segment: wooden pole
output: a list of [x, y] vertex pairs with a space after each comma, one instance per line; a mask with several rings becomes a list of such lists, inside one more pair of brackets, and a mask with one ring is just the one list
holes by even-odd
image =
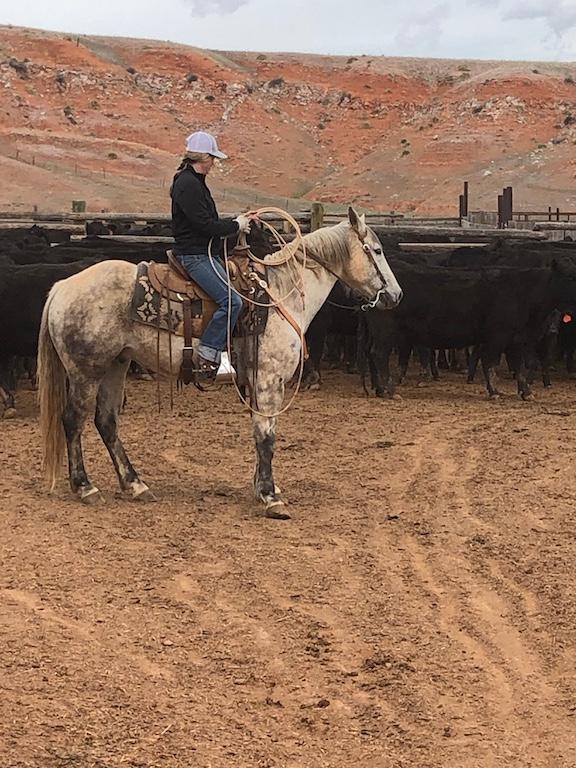
[[311, 209], [310, 230], [311, 232], [322, 227], [324, 220], [324, 207], [321, 203], [317, 202], [313, 202], [311, 205]]

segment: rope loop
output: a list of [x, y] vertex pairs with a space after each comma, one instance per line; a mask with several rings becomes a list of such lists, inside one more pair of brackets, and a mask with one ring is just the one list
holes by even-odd
[[[267, 257], [259, 259], [250, 252], [250, 259], [267, 267], [278, 267], [287, 265], [294, 260], [298, 251], [302, 251], [302, 261], [296, 269], [296, 279], [291, 275], [293, 286], [285, 296], [271, 301], [267, 304], [256, 301], [239, 293], [231, 284], [228, 253], [226, 240], [224, 240], [224, 259], [227, 278], [226, 282], [215, 268], [212, 253], [212, 240], [210, 240], [208, 251], [210, 262], [215, 273], [223, 283], [227, 283], [228, 292], [227, 351], [230, 363], [232, 367], [231, 340], [232, 336], [231, 317], [231, 302], [232, 292], [236, 293], [245, 301], [254, 306], [273, 308], [280, 307], [293, 293], [298, 292], [302, 301], [302, 310], [305, 310], [305, 298], [303, 288], [303, 275], [306, 268], [306, 246], [299, 226], [295, 219], [287, 212], [275, 207], [267, 207], [256, 210], [255, 214], [258, 218], [264, 214], [274, 214], [288, 222], [294, 229], [296, 234], [294, 240], [288, 244], [281, 233], [267, 221], [260, 219], [261, 223], [266, 227], [282, 250], [288, 250], [285, 255], [277, 259], [271, 259]], [[300, 357], [298, 378], [292, 395], [287, 404], [275, 413], [265, 413], [252, 406], [251, 402], [246, 399], [240, 390], [234, 376], [232, 380], [238, 396], [243, 405], [247, 407], [252, 414], [267, 418], [275, 418], [289, 410], [299, 392], [303, 375], [305, 359], [305, 334], [300, 327]], [[257, 278], [261, 288], [269, 289], [269, 285], [261, 278]], [[256, 373], [255, 381], [258, 374], [258, 354], [253, 354]]]

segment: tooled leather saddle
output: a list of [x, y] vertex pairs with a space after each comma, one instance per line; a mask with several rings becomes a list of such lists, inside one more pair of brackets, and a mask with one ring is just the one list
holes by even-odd
[[[137, 277], [132, 303], [132, 316], [137, 321], [184, 337], [183, 357], [178, 379], [186, 385], [194, 379], [192, 356], [192, 339], [201, 337], [217, 307], [216, 302], [191, 279], [185, 269], [171, 251], [167, 251], [168, 263], [142, 262], [137, 266]], [[245, 298], [252, 300], [244, 302], [244, 306], [234, 331], [235, 336], [259, 335], [265, 330], [268, 314], [269, 295], [266, 290], [267, 284], [266, 268], [252, 259], [248, 245], [236, 246], [228, 258], [228, 268], [231, 286]]]

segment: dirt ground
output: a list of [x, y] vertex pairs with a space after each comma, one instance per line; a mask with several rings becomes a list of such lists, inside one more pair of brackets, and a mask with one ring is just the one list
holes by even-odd
[[71, 498], [64, 479], [52, 497], [41, 488], [37, 411], [32, 391], [19, 393], [20, 417], [0, 424], [0, 768], [258, 768], [570, 768], [576, 765], [576, 563], [574, 458], [576, 445], [575, 382], [561, 381], [530, 404], [516, 399], [512, 382], [504, 380], [505, 398], [488, 403], [479, 384], [468, 387], [457, 373], [420, 389], [408, 382], [398, 403], [365, 398], [355, 377], [328, 371], [323, 392], [301, 394], [291, 412], [280, 420], [275, 477], [290, 502], [291, 521], [259, 518], [251, 496], [252, 450], [249, 419], [241, 412], [229, 388], [203, 395], [191, 390], [178, 396], [173, 414], [163, 387], [163, 412], [157, 415], [155, 383], [130, 381], [123, 431], [129, 454], [158, 497], [156, 504], [136, 505], [117, 497], [110, 462], [92, 429], [86, 440], [87, 465], [108, 499], [98, 507], [84, 507]]

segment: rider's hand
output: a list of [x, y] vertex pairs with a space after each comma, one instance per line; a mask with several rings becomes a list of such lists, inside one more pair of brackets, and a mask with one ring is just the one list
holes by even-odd
[[238, 222], [239, 227], [239, 231], [248, 234], [250, 231], [250, 218], [245, 214], [239, 214], [234, 220]]

